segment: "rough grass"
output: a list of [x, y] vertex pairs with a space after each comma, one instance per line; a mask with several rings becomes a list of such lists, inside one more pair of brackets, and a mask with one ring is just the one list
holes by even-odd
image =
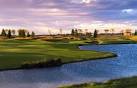
[[136, 41], [132, 40], [129, 38], [119, 35], [100, 35], [97, 39], [97, 40], [99, 43], [100, 44], [127, 44], [136, 43]]
[[132, 40], [134, 41], [137, 41], [137, 36], [132, 36], [128, 38]]
[[59, 43], [50, 43], [45, 41], [37, 40], [4, 40], [0, 41], [0, 69], [8, 69], [21, 67], [19, 66], [24, 62], [29, 62], [43, 60], [54, 59], [59, 58], [65, 63], [76, 61], [92, 59], [96, 59], [108, 57], [113, 56], [113, 54], [112, 53], [104, 52], [89, 51], [79, 50], [78, 48], [78, 44], [72, 44], [74, 43], [69, 44]]

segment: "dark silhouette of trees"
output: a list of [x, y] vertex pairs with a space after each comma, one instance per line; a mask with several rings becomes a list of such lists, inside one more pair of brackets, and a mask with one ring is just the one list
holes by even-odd
[[2, 30], [1, 35], [2, 36], [6, 37], [6, 32], [3, 28]]
[[71, 31], [71, 35], [75, 36], [73, 35], [75, 35], [75, 30], [73, 28]]
[[75, 36], [78, 36], [78, 31], [79, 30], [75, 29]]
[[29, 32], [27, 32], [27, 37], [30, 37], [31, 36]]
[[97, 38], [98, 34], [98, 31], [95, 29], [93, 36], [95, 38]]
[[8, 32], [7, 37], [10, 38], [12, 37], [11, 32], [11, 30], [8, 30]]
[[134, 35], [137, 35], [137, 31], [136, 29]]
[[18, 36], [21, 37], [26, 37], [26, 30], [22, 29], [21, 29], [19, 30], [18, 31]]
[[71, 35], [76, 36], [78, 36], [78, 30], [76, 29], [72, 29], [71, 31]]
[[[10, 30], [6, 29], [2, 29], [1, 34], [1, 36], [9, 38], [15, 37], [16, 36], [16, 31], [13, 29], [8, 29]], [[23, 29], [19, 29], [17, 32], [18, 32], [18, 36], [21, 37], [35, 37], [35, 33], [33, 32], [30, 34], [27, 30]]]

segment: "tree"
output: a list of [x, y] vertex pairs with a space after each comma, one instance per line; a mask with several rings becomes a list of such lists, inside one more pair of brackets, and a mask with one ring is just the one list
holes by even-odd
[[73, 35], [75, 35], [75, 30], [73, 28], [71, 31], [71, 35], [75, 36]]
[[14, 29], [10, 31], [13, 33], [11, 34], [15, 35], [16, 31]]
[[87, 32], [86, 35], [86, 37], [91, 37], [92, 35], [92, 33], [91, 32]]
[[30, 37], [31, 36], [29, 32], [27, 32], [27, 37]]
[[6, 36], [6, 31], [3, 29], [2, 28], [1, 36]]
[[98, 31], [95, 29], [93, 36], [95, 38], [97, 38], [98, 34]]
[[32, 30], [31, 37], [33, 37], [34, 39], [35, 35], [35, 34]]
[[11, 38], [12, 34], [11, 36], [11, 30], [8, 30], [8, 32], [7, 37], [10, 38]]
[[26, 37], [26, 30], [22, 29], [21, 29], [19, 30], [18, 31], [18, 36], [21, 37]]
[[136, 29], [134, 35], [137, 35], [137, 31]]
[[7, 29], [5, 29], [5, 30], [5, 31], [7, 35], [9, 30]]
[[76, 28], [74, 31], [74, 35], [77, 36], [78, 36], [78, 30]]

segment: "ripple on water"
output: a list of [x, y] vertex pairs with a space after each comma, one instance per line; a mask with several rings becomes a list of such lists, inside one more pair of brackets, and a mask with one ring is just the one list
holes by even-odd
[[107, 59], [98, 60], [92, 61], [88, 61], [76, 63], [67, 64], [62, 66], [63, 67], [50, 68], [40, 69], [26, 70], [8, 71], [0, 72], [0, 84], [1, 88], [53, 88], [59, 86], [57, 85], [68, 84], [78, 83], [87, 82], [92, 82], [90, 81], [98, 82], [106, 80], [124, 77], [135, 76], [137, 76], [137, 45], [135, 44], [127, 44], [129, 45], [124, 44], [122, 45], [97, 45], [81, 46], [80, 48], [84, 50], [91, 50], [106, 51], [110, 51], [118, 54], [118, 57]]

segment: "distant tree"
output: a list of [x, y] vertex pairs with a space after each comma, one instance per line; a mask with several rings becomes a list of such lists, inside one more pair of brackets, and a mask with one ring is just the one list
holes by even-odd
[[83, 36], [83, 32], [82, 29], [77, 29], [76, 32], [76, 36], [82, 37], [83, 37], [82, 34]]
[[31, 36], [29, 32], [27, 32], [27, 37], [30, 37]]
[[120, 33], [122, 35], [124, 35], [124, 30], [121, 30]]
[[95, 29], [93, 36], [95, 38], [97, 38], [98, 34], [98, 31]]
[[74, 31], [75, 34], [73, 35], [78, 36], [78, 30], [76, 28]]
[[134, 35], [137, 35], [137, 31], [136, 29]]
[[21, 37], [26, 37], [26, 30], [22, 29], [19, 29], [18, 32], [18, 36]]
[[87, 32], [86, 35], [87, 37], [91, 37], [92, 35], [92, 33], [91, 32]]
[[32, 30], [31, 37], [35, 37], [35, 34]]
[[11, 38], [12, 34], [11, 36], [11, 30], [8, 30], [8, 32], [7, 37], [10, 38]]
[[75, 36], [73, 35], [75, 35], [75, 30], [73, 28], [71, 31], [71, 35]]
[[6, 36], [6, 33], [4, 29], [2, 29], [1, 36]]
[[14, 29], [10, 31], [13, 33], [11, 34], [15, 35], [16, 31]]
[[5, 29], [6, 34], [8, 34], [9, 29]]

